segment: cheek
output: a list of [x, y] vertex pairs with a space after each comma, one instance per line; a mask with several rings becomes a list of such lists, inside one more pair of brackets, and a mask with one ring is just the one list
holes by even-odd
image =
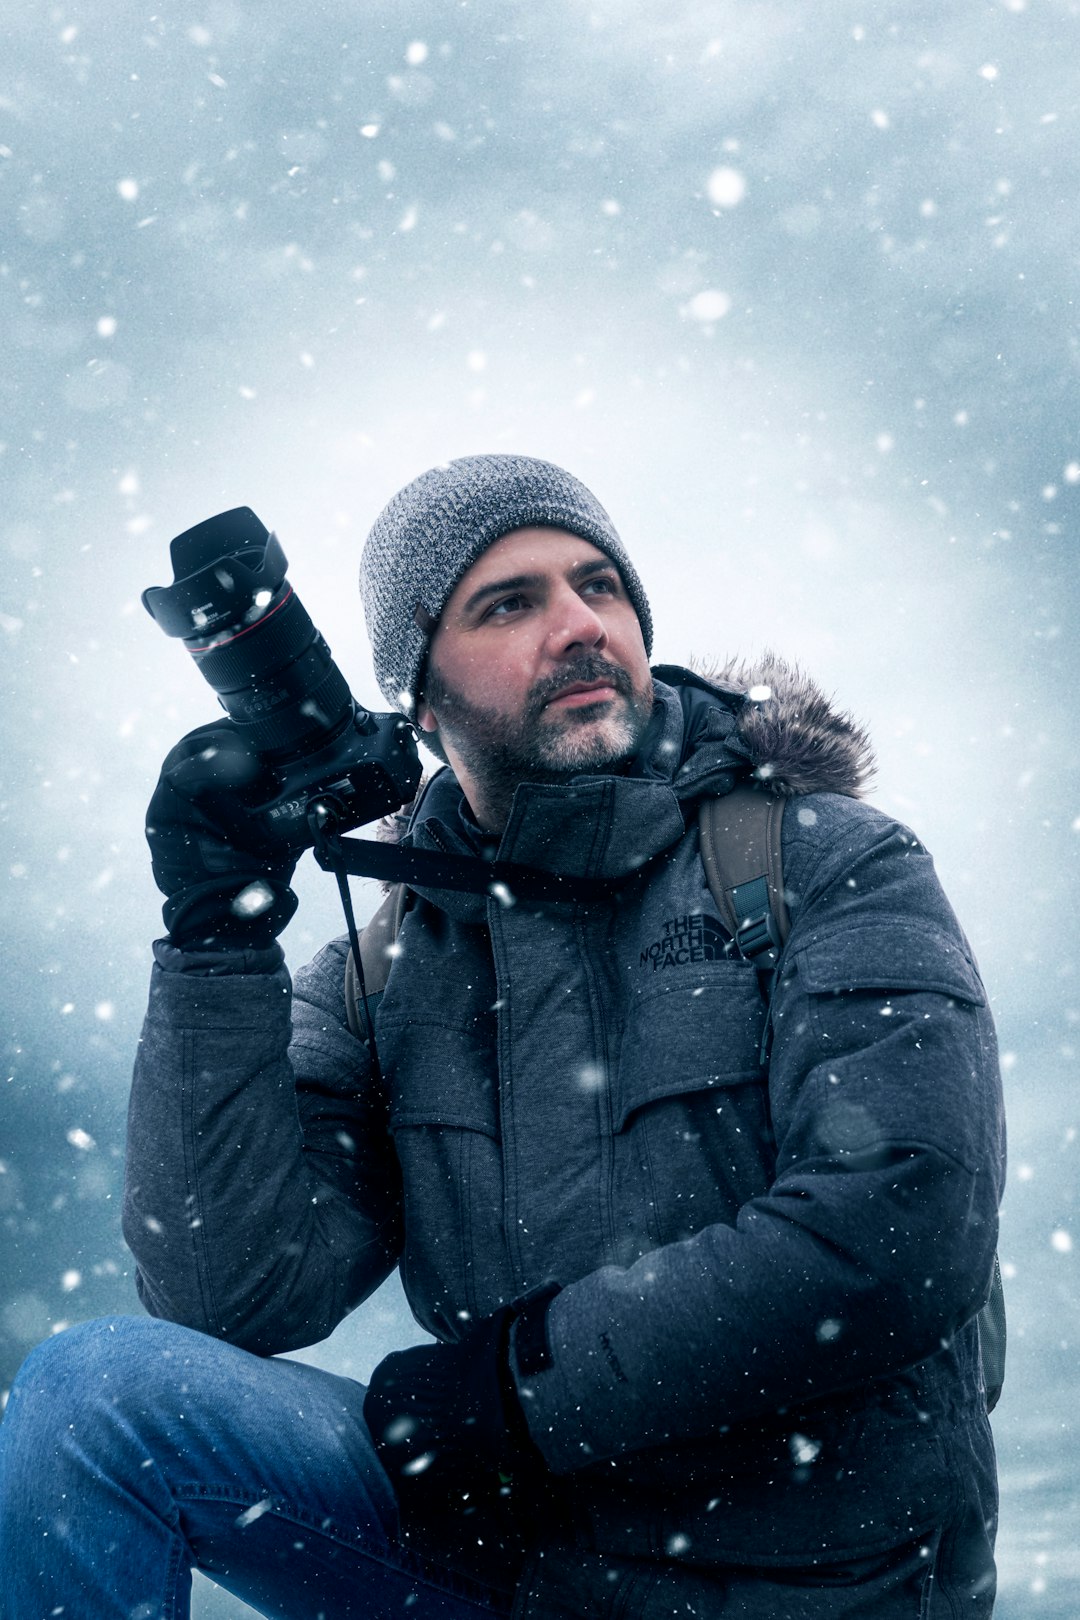
[[611, 646], [613, 654], [631, 676], [637, 690], [651, 685], [651, 674], [639, 623], [635, 615], [631, 624], [623, 626], [611, 637]]
[[513, 705], [529, 688], [531, 676], [523, 661], [523, 646], [511, 632], [500, 639], [500, 646], [474, 650], [458, 650], [454, 657], [441, 661], [440, 672], [447, 686], [458, 693], [471, 705], [497, 711]]
[[526, 685], [534, 678], [538, 654], [535, 637], [529, 635], [524, 628], [509, 628], [485, 649], [482, 662], [478, 659], [476, 679], [487, 679], [490, 685], [501, 688], [507, 685]]

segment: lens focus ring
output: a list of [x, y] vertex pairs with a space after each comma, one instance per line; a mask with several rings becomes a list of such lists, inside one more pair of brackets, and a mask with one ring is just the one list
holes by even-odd
[[318, 685], [307, 682], [291, 692], [289, 702], [254, 719], [233, 712], [237, 725], [257, 753], [271, 758], [304, 751], [320, 745], [338, 734], [351, 718], [353, 711], [352, 698], [347, 683], [335, 664], [331, 663]]
[[218, 694], [227, 711], [258, 753], [270, 755], [301, 751], [335, 734], [346, 724], [354, 709], [348, 685], [333, 661], [328, 647], [296, 595], [290, 592], [278, 605], [272, 604], [262, 619], [218, 644], [192, 653], [203, 675]]

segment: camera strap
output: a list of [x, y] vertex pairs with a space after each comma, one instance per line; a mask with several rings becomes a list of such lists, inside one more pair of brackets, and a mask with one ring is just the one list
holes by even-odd
[[316, 838], [314, 852], [317, 863], [328, 872], [377, 878], [390, 883], [402, 882], [414, 887], [456, 890], [490, 895], [508, 905], [518, 901], [597, 902], [611, 899], [627, 879], [592, 878], [548, 872], [519, 863], [414, 849], [322, 831]]

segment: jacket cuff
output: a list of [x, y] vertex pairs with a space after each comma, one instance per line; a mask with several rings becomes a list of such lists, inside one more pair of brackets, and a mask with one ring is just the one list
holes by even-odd
[[284, 964], [284, 953], [276, 940], [264, 948], [224, 948], [220, 950], [196, 950], [179, 948], [166, 937], [153, 942], [153, 953], [158, 966], [166, 973], [181, 973], [215, 977], [229, 975], [249, 975], [274, 972]]
[[234, 969], [230, 972], [178, 971], [155, 964], [152, 970], [144, 1037], [161, 1025], [176, 1030], [252, 1031], [272, 1041], [282, 1041], [282, 1054], [289, 1037], [291, 1005], [291, 982], [286, 968], [246, 974]]

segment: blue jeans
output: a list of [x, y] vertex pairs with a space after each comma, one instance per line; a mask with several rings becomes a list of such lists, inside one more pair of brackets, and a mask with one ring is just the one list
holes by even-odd
[[[419, 1556], [396, 1539], [396, 1511], [390, 1484], [374, 1452], [362, 1413], [364, 1386], [288, 1360], [264, 1360], [187, 1329], [148, 1319], [120, 1317], [84, 1324], [47, 1341], [30, 1355], [14, 1384], [0, 1432], [0, 1611], [6, 1620], [174, 1620], [189, 1613], [190, 1570], [197, 1567], [264, 1615], [292, 1620], [491, 1620], [507, 1614], [511, 1601]], [[875, 1558], [797, 1570], [714, 1569], [710, 1571], [554, 1548], [531, 1572], [521, 1619], [668, 1620], [674, 1614], [720, 1620], [924, 1620], [941, 1615], [989, 1616], [995, 1576], [986, 1525], [971, 1515]]]
[[291, 1620], [380, 1620], [408, 1615], [413, 1620], [486, 1620], [509, 1609], [509, 1600], [423, 1560], [395, 1539], [397, 1507], [362, 1416], [364, 1386], [297, 1362], [265, 1360], [184, 1328], [151, 1319], [119, 1317], [85, 1323], [47, 1341], [30, 1354], [13, 1386], [0, 1435], [0, 1591], [9, 1620], [173, 1620], [189, 1614], [191, 1568], [198, 1568], [264, 1615]]

